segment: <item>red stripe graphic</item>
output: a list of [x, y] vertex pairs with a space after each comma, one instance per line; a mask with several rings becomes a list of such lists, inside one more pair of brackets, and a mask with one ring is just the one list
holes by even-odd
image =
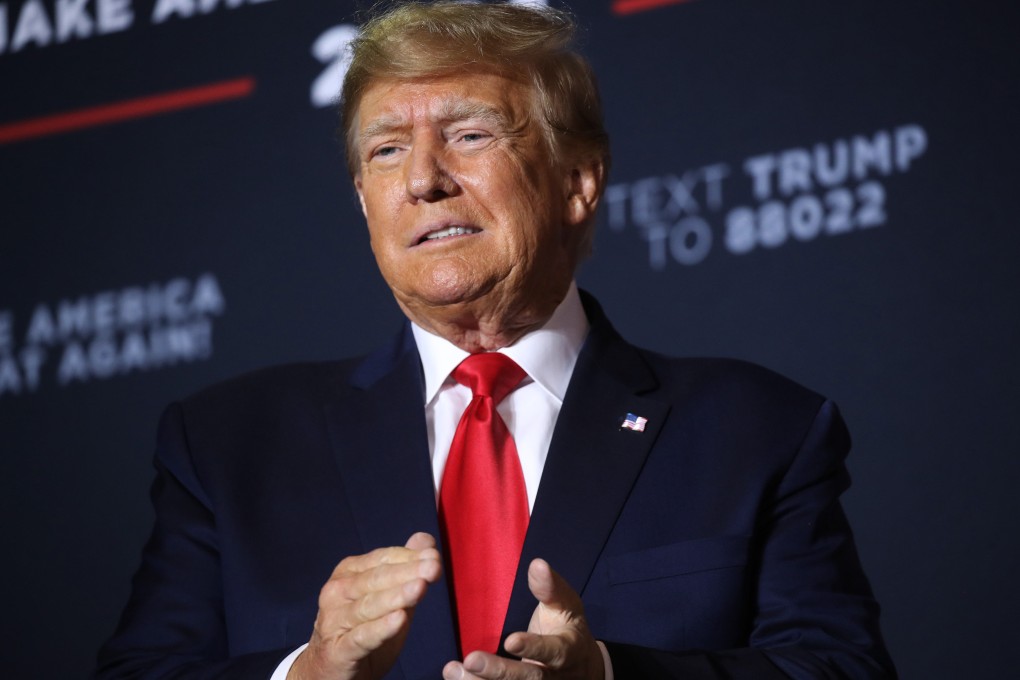
[[161, 114], [178, 110], [203, 106], [250, 96], [255, 88], [255, 80], [252, 76], [235, 79], [184, 89], [28, 119], [0, 126], [0, 145], [20, 141]]
[[630, 14], [649, 10], [668, 5], [690, 2], [692, 0], [615, 0], [612, 6], [612, 10], [615, 14], [622, 15]]

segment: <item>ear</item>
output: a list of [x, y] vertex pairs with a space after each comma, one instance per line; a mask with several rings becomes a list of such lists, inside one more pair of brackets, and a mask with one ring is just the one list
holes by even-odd
[[362, 183], [361, 176], [359, 173], [354, 179], [354, 184], [359, 200], [363, 214], [367, 218], [367, 212], [366, 205], [362, 188]]
[[566, 224], [574, 226], [586, 224], [594, 217], [604, 184], [605, 178], [605, 170], [603, 162], [598, 159], [587, 159], [569, 168], [569, 174], [566, 178], [567, 198], [564, 218]]

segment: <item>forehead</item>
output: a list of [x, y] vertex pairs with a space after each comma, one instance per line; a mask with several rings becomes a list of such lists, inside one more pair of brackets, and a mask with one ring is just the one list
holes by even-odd
[[358, 127], [362, 137], [379, 126], [396, 125], [409, 125], [419, 121], [442, 122], [476, 118], [502, 119], [507, 124], [519, 123], [530, 117], [533, 101], [531, 88], [520, 81], [497, 73], [484, 72], [458, 74], [403, 80], [382, 80], [372, 83], [365, 91], [358, 104]]

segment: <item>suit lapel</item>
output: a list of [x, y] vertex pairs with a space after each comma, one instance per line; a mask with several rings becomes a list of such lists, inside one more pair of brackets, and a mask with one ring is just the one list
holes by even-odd
[[[666, 417], [670, 406], [648, 396], [659, 384], [641, 354], [617, 335], [592, 299], [583, 298], [592, 328], [580, 355], [556, 425], [525, 542], [502, 636], [526, 628], [536, 603], [527, 586], [527, 566], [534, 557], [543, 557], [581, 594], [595, 564]], [[421, 365], [408, 327], [403, 334], [393, 345], [367, 358], [355, 374], [343, 397], [325, 406], [330, 438], [344, 482], [346, 496], [365, 551], [385, 545], [402, 545], [415, 530], [440, 536], [422, 401]], [[436, 678], [445, 662], [458, 657], [449, 593], [445, 579], [432, 586], [417, 611], [398, 663], [406, 678]], [[628, 412], [648, 419], [644, 433], [619, 427]]]
[[[365, 552], [382, 546], [403, 545], [413, 532], [424, 531], [440, 538], [422, 397], [423, 391], [419, 358], [408, 328], [392, 346], [368, 357], [355, 373], [343, 399], [327, 404], [326, 413], [330, 438], [344, 484], [344, 491]], [[443, 579], [432, 586], [418, 608], [399, 659], [406, 678], [438, 678], [443, 664], [456, 657], [457, 651], [447, 584]]]
[[[639, 352], [620, 338], [592, 299], [584, 299], [592, 327], [578, 360], [556, 426], [529, 526], [502, 636], [526, 628], [536, 603], [527, 586], [527, 566], [533, 558], [542, 557], [582, 595], [593, 568], [668, 413], [669, 405], [644, 395], [656, 388], [658, 381]], [[628, 412], [648, 419], [643, 433], [620, 428]]]

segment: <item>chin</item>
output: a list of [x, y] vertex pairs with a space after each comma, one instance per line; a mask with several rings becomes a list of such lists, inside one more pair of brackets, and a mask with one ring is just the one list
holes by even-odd
[[462, 286], [460, 287], [447, 287], [439, 289], [433, 289], [419, 296], [420, 300], [433, 307], [442, 306], [452, 307], [462, 305], [484, 303], [489, 291], [473, 287]]
[[454, 307], [476, 301], [484, 297], [485, 291], [476, 286], [458, 285], [418, 287], [414, 289], [402, 291], [394, 290], [395, 296], [402, 307], [414, 309], [433, 309], [447, 307]]
[[414, 297], [432, 306], [462, 304], [476, 301], [486, 296], [498, 285], [491, 280], [478, 276], [478, 272], [464, 262], [454, 261], [435, 267], [416, 289]]

